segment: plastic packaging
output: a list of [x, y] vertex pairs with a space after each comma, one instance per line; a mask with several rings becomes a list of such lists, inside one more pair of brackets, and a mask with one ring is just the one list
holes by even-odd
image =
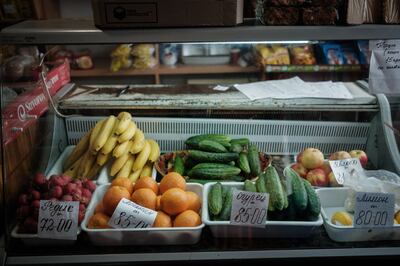
[[384, 19], [385, 23], [392, 24], [399, 24], [400, 22], [400, 1], [396, 0], [384, 0], [383, 3], [383, 9]]
[[290, 52], [292, 64], [297, 65], [315, 65], [316, 63], [316, 58], [315, 58], [312, 45], [305, 45], [303, 46], [298, 46], [290, 47]]
[[289, 65], [290, 63], [290, 57], [288, 48], [282, 45], [264, 46], [266, 45], [257, 45], [256, 47], [257, 53], [258, 51], [259, 60], [262, 65]]
[[322, 54], [324, 63], [330, 65], [343, 65], [344, 63], [343, 53], [342, 52], [341, 47], [339, 44], [331, 43], [324, 43], [326, 44], [321, 44], [320, 46], [322, 50]]
[[380, 0], [348, 0], [347, 13], [347, 24], [355, 24], [380, 23], [382, 14], [382, 4]]
[[337, 20], [338, 20], [338, 12], [336, 8], [332, 6], [318, 6], [320, 7], [316, 7], [304, 8], [302, 11], [302, 21], [304, 25], [335, 25]]
[[300, 17], [300, 9], [296, 7], [270, 7], [270, 6], [264, 8], [264, 18], [263, 20], [266, 25], [296, 25], [299, 23]]

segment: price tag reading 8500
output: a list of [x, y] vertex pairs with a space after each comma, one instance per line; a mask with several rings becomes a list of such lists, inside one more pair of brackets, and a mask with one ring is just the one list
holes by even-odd
[[237, 190], [233, 190], [233, 197], [231, 213], [230, 224], [235, 225], [243, 225], [257, 227], [265, 227], [265, 223], [267, 218], [267, 213], [269, 201], [269, 194], [265, 193], [257, 193]]
[[354, 227], [362, 228], [383, 227], [393, 226], [394, 220], [394, 203], [395, 199], [394, 194], [377, 193], [357, 192], [356, 197], [354, 219]]

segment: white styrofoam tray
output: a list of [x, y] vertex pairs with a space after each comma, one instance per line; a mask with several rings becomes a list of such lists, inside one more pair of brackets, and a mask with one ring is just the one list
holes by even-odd
[[[74, 145], [73, 145], [66, 147], [66, 148], [60, 156], [54, 165], [49, 172], [47, 176], [47, 178], [54, 174], [60, 174], [64, 172], [63, 169], [63, 165], [69, 154], [73, 151]], [[108, 164], [100, 170], [95, 184], [100, 185], [107, 184], [111, 182], [113, 178], [109, 175], [109, 168], [112, 165]], [[153, 167], [152, 173], [152, 177], [155, 179], [156, 178], [157, 172], [155, 168]]]
[[[340, 188], [322, 188], [317, 190], [317, 193], [321, 201], [321, 212], [324, 222], [324, 226], [330, 238], [335, 241], [340, 242], [370, 241], [381, 240], [400, 240], [400, 225], [395, 225], [391, 227], [379, 228], [355, 228], [352, 226], [346, 226], [331, 224], [331, 216], [337, 211], [345, 211], [344, 204], [348, 194], [349, 188], [345, 187]], [[353, 218], [352, 214], [349, 215]]]
[[[76, 241], [77, 240], [56, 239], [52, 239], [40, 238], [39, 239], [38, 234], [24, 234], [18, 233], [19, 225], [16, 225], [13, 229], [11, 233], [11, 237], [18, 239], [20, 239], [25, 245], [30, 246], [36, 246], [63, 245], [73, 245]], [[78, 236], [81, 230], [79, 228], [77, 234]]]
[[[81, 224], [82, 230], [88, 234], [90, 240], [94, 245], [101, 246], [111, 246], [134, 245], [184, 245], [197, 243], [200, 239], [204, 223], [196, 227], [149, 228], [139, 229], [89, 229], [87, 226], [89, 219], [91, 218], [98, 203], [102, 200], [105, 193], [110, 185], [105, 185], [98, 186], [87, 209], [85, 218]], [[203, 186], [199, 184], [191, 184], [187, 183], [187, 190], [195, 192], [201, 199]]]
[[[208, 194], [212, 186], [216, 182], [204, 184], [203, 192], [202, 220], [211, 230], [214, 237], [221, 238], [302, 238], [310, 236], [314, 230], [322, 225], [323, 221], [320, 214], [317, 221], [266, 221], [266, 224], [264, 228], [231, 225], [229, 221], [211, 221], [208, 210]], [[220, 182], [224, 186], [230, 186], [239, 189], [243, 188], [243, 182]]]

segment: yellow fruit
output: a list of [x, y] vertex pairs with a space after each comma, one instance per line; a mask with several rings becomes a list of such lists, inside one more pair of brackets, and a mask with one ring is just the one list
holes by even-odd
[[352, 226], [353, 222], [351, 217], [347, 212], [343, 211], [338, 211], [333, 214], [331, 219], [331, 223], [336, 225], [351, 226]]
[[151, 139], [146, 140], [149, 142], [151, 149], [150, 156], [149, 154], [148, 160], [153, 163], [156, 162], [160, 155], [160, 149], [158, 144], [155, 140]]
[[142, 169], [146, 163], [149, 157], [151, 150], [150, 144], [146, 141], [144, 148], [142, 150], [137, 156], [132, 168], [133, 171], [137, 171]]
[[135, 134], [137, 127], [135, 123], [136, 122], [130, 121], [129, 124], [128, 128], [118, 137], [118, 143], [122, 143], [126, 141], [131, 140]]
[[92, 130], [89, 131], [89, 132], [85, 134], [85, 136], [81, 138], [77, 145], [76, 145], [71, 153], [68, 157], [64, 164], [64, 170], [66, 170], [72, 166], [87, 150], [89, 146], [90, 137]]
[[145, 145], [145, 137], [143, 133], [140, 129], [137, 129], [134, 136], [132, 145], [130, 148], [130, 153], [135, 154], [139, 153], [144, 147]]
[[111, 176], [115, 176], [122, 168], [125, 164], [131, 155], [130, 154], [126, 154], [113, 161], [115, 162], [111, 165], [110, 174]]
[[108, 117], [102, 126], [101, 129], [93, 143], [94, 144], [90, 147], [92, 151], [99, 151], [105, 144], [111, 135], [116, 121], [116, 117], [111, 115], [111, 116]]
[[395, 217], [395, 219], [399, 225], [400, 223], [400, 210], [396, 212]]
[[122, 134], [125, 130], [126, 131], [129, 126], [130, 122], [132, 119], [132, 117], [130, 113], [126, 112], [122, 112], [118, 115], [117, 119], [118, 117], [119, 124], [115, 132], [118, 135]]

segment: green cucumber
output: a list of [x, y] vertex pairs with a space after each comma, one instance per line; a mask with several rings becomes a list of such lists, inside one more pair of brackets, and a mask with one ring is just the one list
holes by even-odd
[[230, 147], [230, 143], [231, 139], [229, 136], [222, 134], [202, 134], [204, 135], [199, 135], [193, 136], [189, 138], [185, 141], [185, 144], [193, 148], [199, 148], [199, 143], [203, 140], [211, 140], [219, 143], [225, 146], [229, 144]]
[[181, 175], [183, 175], [185, 170], [184, 162], [183, 158], [178, 155], [177, 154], [174, 161], [173, 170], [173, 171], [179, 173]]
[[232, 145], [237, 144], [242, 145], [240, 146], [245, 146], [249, 144], [250, 142], [248, 138], [241, 138], [239, 139], [232, 139], [231, 142]]
[[261, 165], [259, 157], [259, 152], [257, 146], [253, 145], [249, 145], [248, 153], [247, 155], [251, 172], [251, 176], [255, 177], [260, 175], [259, 174], [261, 173]]
[[209, 163], [200, 163], [194, 167], [187, 173], [190, 178], [209, 179], [228, 179], [234, 176], [238, 176], [241, 171], [240, 168], [239, 168], [225, 164]]
[[231, 146], [230, 151], [232, 152], [239, 153], [243, 151], [243, 146], [239, 144], [238, 144], [234, 143], [236, 144], [231, 144]]
[[239, 182], [243, 182], [245, 179], [245, 177], [238, 175], [233, 176], [229, 177], [229, 179], [225, 179], [226, 181]]
[[268, 193], [268, 192], [266, 188], [266, 182], [265, 175], [261, 174], [256, 181], [255, 185], [256, 185], [257, 192], [262, 193]]
[[293, 200], [294, 206], [298, 212], [300, 212], [304, 211], [307, 207], [308, 201], [307, 192], [301, 177], [291, 168], [286, 169], [286, 174], [290, 175], [292, 190]]
[[[204, 185], [211, 182], [215, 182], [215, 180], [205, 179], [190, 178], [185, 181], [188, 183], [196, 183]], [[227, 182], [241, 182], [242, 180], [243, 179], [239, 180], [233, 180], [229, 179], [229, 180], [224, 179], [220, 179], [220, 181]]]
[[224, 197], [223, 206], [218, 218], [218, 220], [222, 221], [226, 221], [230, 220], [231, 208], [232, 208], [233, 192], [233, 188], [229, 187], [229, 189], [227, 186], [227, 189], [225, 193], [224, 192]]
[[240, 156], [236, 153], [217, 153], [207, 152], [196, 150], [188, 150], [189, 157], [196, 161], [201, 162], [228, 163], [232, 161], [236, 161], [239, 157]]
[[242, 170], [242, 172], [248, 175], [251, 172], [249, 163], [248, 158], [246, 153], [242, 152], [239, 154], [239, 158], [237, 162], [238, 167]]
[[229, 151], [223, 146], [223, 145], [218, 142], [211, 140], [207, 140], [207, 139], [199, 142], [199, 149], [203, 151], [209, 152], [224, 153]]
[[222, 189], [222, 184], [218, 182], [217, 184], [212, 185], [208, 195], [208, 205], [209, 213], [212, 215], [219, 215], [220, 211], [221, 212], [223, 204]]
[[244, 191], [255, 192], [257, 192], [257, 188], [255, 184], [249, 180], [246, 180], [244, 183]]
[[307, 208], [308, 219], [312, 221], [317, 220], [321, 210], [321, 204], [319, 198], [314, 189], [311, 185], [308, 180], [303, 179], [302, 181], [303, 181], [305, 189], [307, 192], [308, 199]]
[[278, 174], [275, 168], [272, 165], [267, 168], [265, 172], [260, 175], [260, 177], [262, 176], [265, 180], [265, 185], [267, 192], [270, 196], [269, 201], [269, 210], [272, 211], [280, 211], [284, 209], [285, 205], [285, 201], [284, 197], [288, 197], [287, 196], [284, 191]]

